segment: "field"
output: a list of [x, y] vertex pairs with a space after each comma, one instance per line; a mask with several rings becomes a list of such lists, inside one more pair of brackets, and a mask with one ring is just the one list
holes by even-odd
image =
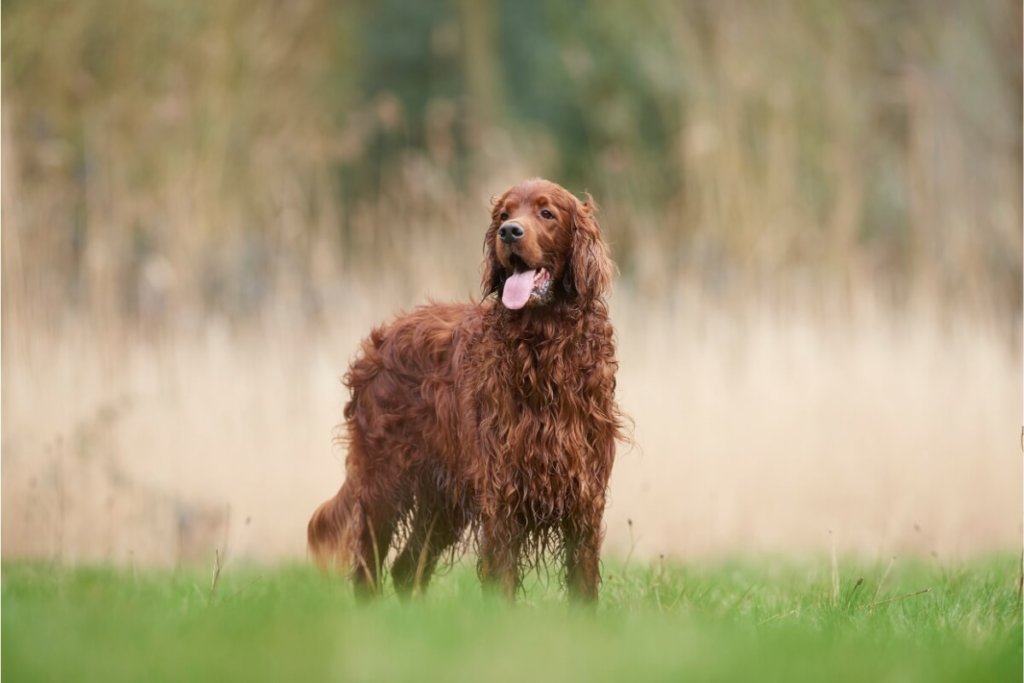
[[192, 572], [140, 572], [9, 563], [3, 567], [3, 675], [6, 680], [277, 680], [618, 681], [629, 680], [930, 681], [1019, 681], [1022, 663], [1018, 557], [993, 556], [954, 567], [900, 560], [880, 565], [741, 561], [694, 566], [606, 566], [601, 605], [595, 610], [564, 605], [554, 581], [535, 581], [515, 607], [482, 595], [472, 568], [461, 564], [437, 580], [425, 597], [403, 604], [391, 593], [370, 604], [356, 604], [348, 584], [322, 576], [304, 566], [226, 568], [212, 591], [209, 574]]
[[[1022, 401], [1022, 10], [1020, 0], [725, 3], [708, 0], [433, 0], [247, 2], [4, 0], [0, 185], [0, 507], [3, 673], [11, 680], [347, 679], [352, 680], [1021, 680]], [[334, 438], [347, 396], [340, 379], [371, 328], [426, 301], [478, 301], [482, 241], [495, 194], [533, 175], [593, 196], [618, 272], [609, 302], [619, 358], [616, 398], [631, 421], [631, 442], [619, 448], [608, 491], [602, 600], [596, 612], [566, 608], [553, 585], [535, 584], [515, 608], [482, 598], [471, 564], [455, 567], [419, 602], [355, 605], [347, 585], [320, 577], [306, 565], [306, 524], [315, 506], [336, 492], [344, 476], [345, 445]], [[209, 577], [215, 556], [228, 559], [214, 591]]]

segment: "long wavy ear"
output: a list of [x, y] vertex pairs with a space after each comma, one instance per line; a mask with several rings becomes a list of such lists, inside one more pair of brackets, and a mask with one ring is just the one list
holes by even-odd
[[572, 249], [568, 274], [571, 285], [581, 299], [588, 301], [603, 298], [610, 290], [615, 269], [608, 247], [601, 234], [600, 227], [596, 219], [597, 206], [588, 193], [584, 202], [576, 201], [572, 215]]
[[492, 208], [491, 222], [484, 239], [484, 259], [481, 269], [481, 285], [484, 298], [494, 293], [500, 294], [503, 287], [506, 276], [497, 257], [495, 243], [500, 220], [499, 221], [500, 210], [504, 197], [492, 198]]

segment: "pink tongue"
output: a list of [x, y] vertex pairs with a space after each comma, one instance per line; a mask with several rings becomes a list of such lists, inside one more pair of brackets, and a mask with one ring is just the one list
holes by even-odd
[[509, 276], [505, 282], [502, 297], [502, 301], [505, 306], [510, 309], [520, 309], [526, 304], [529, 299], [533, 289], [535, 270], [529, 270]]

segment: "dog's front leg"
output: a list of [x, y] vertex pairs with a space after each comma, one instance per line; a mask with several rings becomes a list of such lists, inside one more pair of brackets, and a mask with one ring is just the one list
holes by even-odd
[[521, 545], [522, 530], [508, 519], [488, 518], [483, 521], [481, 532], [480, 556], [478, 566], [478, 574], [486, 590], [495, 591], [512, 601], [520, 585], [519, 556]]
[[597, 601], [600, 580], [600, 551], [602, 540], [602, 520], [604, 504], [603, 495], [599, 500], [591, 502], [585, 509], [563, 524], [563, 532], [565, 536], [565, 561], [566, 581], [569, 597], [575, 600], [590, 602]]

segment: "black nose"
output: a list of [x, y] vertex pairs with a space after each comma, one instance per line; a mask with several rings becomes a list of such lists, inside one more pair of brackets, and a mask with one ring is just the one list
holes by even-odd
[[504, 224], [499, 228], [498, 233], [500, 239], [507, 244], [510, 244], [523, 238], [525, 233], [523, 228], [519, 224], [510, 222]]

